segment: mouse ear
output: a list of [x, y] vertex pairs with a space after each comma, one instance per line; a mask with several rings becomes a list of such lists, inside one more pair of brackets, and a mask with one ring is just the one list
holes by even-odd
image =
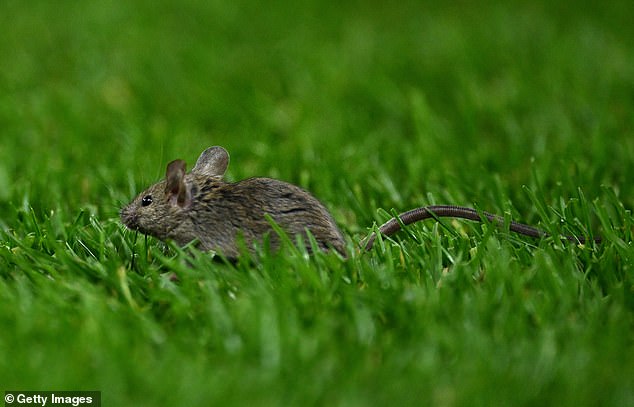
[[182, 207], [189, 201], [187, 187], [184, 181], [186, 170], [186, 163], [182, 160], [174, 160], [168, 164], [166, 172], [166, 186], [165, 191], [168, 201], [171, 201], [174, 196], [178, 205]]
[[213, 146], [203, 151], [191, 172], [213, 177], [224, 175], [229, 163], [229, 154], [223, 147], [217, 146]]

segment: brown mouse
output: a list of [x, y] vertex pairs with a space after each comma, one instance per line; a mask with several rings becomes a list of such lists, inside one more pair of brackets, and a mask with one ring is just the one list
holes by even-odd
[[306, 230], [310, 230], [322, 250], [333, 249], [345, 255], [345, 241], [329, 212], [315, 197], [295, 185], [269, 178], [252, 178], [233, 183], [221, 180], [229, 164], [229, 155], [224, 148], [216, 146], [206, 149], [200, 156], [191, 172], [186, 173], [185, 161], [175, 160], [168, 164], [165, 179], [147, 189], [121, 210], [121, 219], [127, 227], [156, 237], [162, 240], [170, 239], [182, 246], [197, 239], [202, 250], [213, 250], [221, 253], [228, 258], [236, 258], [239, 254], [239, 239], [243, 238], [247, 248], [251, 249], [254, 243], [260, 243], [267, 233], [272, 250], [279, 246], [279, 236], [272, 231], [271, 225], [264, 215], [268, 214], [289, 236], [301, 235], [306, 237]]
[[[225, 182], [222, 178], [229, 164], [229, 154], [223, 147], [216, 146], [206, 149], [200, 156], [191, 172], [187, 173], [184, 160], [175, 160], [168, 164], [165, 179], [151, 186], [120, 211], [121, 220], [129, 228], [164, 240], [171, 239], [181, 246], [198, 239], [199, 249], [216, 251], [233, 260], [240, 255], [240, 238], [249, 250], [267, 236], [273, 251], [280, 245], [279, 235], [273, 231], [266, 214], [291, 237], [301, 234], [309, 251], [310, 243], [305, 231], [309, 230], [322, 250], [333, 249], [347, 257], [344, 238], [329, 212], [318, 200], [305, 190], [286, 182], [268, 178], [250, 178], [235, 183]], [[382, 225], [379, 229], [380, 234], [388, 236], [400, 231], [402, 224], [407, 225], [424, 219], [446, 217], [460, 218], [478, 221], [486, 220], [503, 226], [504, 221], [502, 217], [470, 208], [455, 206], [429, 206], [405, 212]], [[543, 231], [520, 223], [510, 222], [509, 230], [528, 236], [538, 238], [549, 235]], [[373, 232], [363, 244], [365, 250], [371, 249], [376, 237]], [[567, 240], [585, 242], [583, 237], [563, 236]]]

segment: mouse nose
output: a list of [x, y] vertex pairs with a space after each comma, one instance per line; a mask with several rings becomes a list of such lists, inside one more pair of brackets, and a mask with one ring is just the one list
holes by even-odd
[[138, 222], [138, 218], [135, 214], [130, 208], [131, 207], [127, 206], [122, 208], [120, 212], [120, 219], [127, 227], [131, 229], [138, 230], [139, 226]]

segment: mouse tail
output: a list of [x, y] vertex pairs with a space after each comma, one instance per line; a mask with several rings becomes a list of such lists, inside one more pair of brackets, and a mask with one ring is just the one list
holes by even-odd
[[[472, 208], [448, 205], [434, 205], [430, 206], [417, 208], [403, 213], [391, 219], [379, 227], [379, 233], [386, 236], [390, 236], [401, 230], [403, 225], [409, 225], [416, 222], [432, 218], [436, 219], [445, 217], [465, 219], [480, 222], [485, 219], [492, 223], [499, 225], [504, 225], [505, 221], [503, 217], [486, 212], [476, 210]], [[550, 235], [546, 232], [534, 227], [513, 221], [508, 225], [510, 230], [517, 233], [534, 238], [542, 238]], [[373, 232], [366, 240], [363, 244], [364, 250], [369, 251], [373, 246], [376, 239], [376, 233]], [[562, 236], [567, 240], [581, 243], [585, 243], [586, 239], [582, 237], [572, 236]], [[590, 239], [596, 243], [601, 243], [601, 238]]]

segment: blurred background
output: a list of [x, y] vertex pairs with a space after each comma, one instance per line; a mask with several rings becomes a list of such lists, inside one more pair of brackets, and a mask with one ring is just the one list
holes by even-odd
[[166, 162], [179, 157], [192, 164], [205, 147], [222, 144], [232, 155], [228, 178], [232, 180], [259, 175], [278, 177], [309, 189], [329, 205], [344, 228], [372, 221], [377, 207], [405, 209], [434, 201], [458, 204], [480, 203], [483, 208], [498, 210], [507, 200], [530, 217], [531, 203], [521, 185], [546, 191], [545, 201], [577, 193], [572, 187], [582, 187], [591, 200], [604, 184], [617, 189], [627, 206], [633, 203], [631, 182], [633, 142], [634, 68], [632, 8], [628, 1], [566, 3], [545, 1], [519, 2], [396, 2], [275, 1], [264, 4], [245, 1], [4, 1], [0, 9], [0, 209], [30, 204], [39, 214], [58, 209], [71, 212], [88, 205], [103, 218], [116, 217], [119, 205], [163, 176]]

